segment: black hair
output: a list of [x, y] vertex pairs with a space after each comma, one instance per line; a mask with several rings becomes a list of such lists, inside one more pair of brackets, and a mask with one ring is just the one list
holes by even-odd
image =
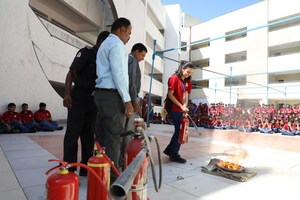
[[42, 107], [46, 107], [46, 104], [43, 102], [42, 101], [39, 105], [40, 109]]
[[109, 36], [110, 32], [108, 31], [103, 31], [98, 35], [96, 43], [97, 44], [101, 43]]
[[137, 50], [140, 52], [141, 52], [145, 51], [147, 54], [147, 49], [145, 45], [141, 43], [137, 43], [132, 47], [131, 52], [133, 52]]
[[121, 17], [114, 21], [111, 27], [111, 32], [113, 32], [117, 30], [122, 27], [125, 27], [126, 28], [131, 25], [131, 23], [128, 19], [124, 18]]
[[23, 108], [24, 106], [28, 106], [28, 104], [26, 103], [24, 103], [20, 106]]
[[[175, 72], [179, 78], [180, 77], [182, 76], [182, 69], [190, 68], [195, 69], [195, 66], [192, 62], [182, 61], [180, 65], [176, 71]], [[186, 81], [188, 79], [191, 79], [191, 77], [190, 75], [187, 79], [186, 77]]]
[[15, 106], [16, 108], [16, 104], [14, 103], [9, 103], [8, 106], [8, 108]]

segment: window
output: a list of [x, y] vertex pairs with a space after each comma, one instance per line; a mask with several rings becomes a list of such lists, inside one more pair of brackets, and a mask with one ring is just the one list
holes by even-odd
[[209, 58], [205, 58], [207, 59], [203, 59], [195, 61], [194, 60], [194, 64], [200, 67], [200, 68], [209, 67]]
[[227, 87], [231, 85], [232, 86], [239, 86], [246, 85], [247, 79], [246, 81], [246, 76], [238, 76], [240, 77], [225, 78], [225, 86], [227, 86]]
[[246, 33], [247, 27], [244, 27], [242, 28], [231, 31], [225, 33], [226, 37], [225, 39], [226, 43], [228, 41], [230, 41], [246, 37], [247, 35], [247, 31]]
[[287, 73], [287, 72], [274, 73], [267, 75], [269, 76], [268, 81], [269, 79], [269, 84], [286, 83], [300, 82], [300, 71], [293, 71], [295, 72], [291, 72]]
[[229, 54], [226, 54], [225, 57], [225, 61], [226, 65], [228, 63], [238, 62], [245, 61], [247, 60], [247, 51], [240, 51], [242, 52], [237, 52]]
[[208, 88], [209, 86], [209, 81], [207, 80], [203, 80], [197, 81], [193, 80], [192, 83], [192, 88], [195, 89]]
[[294, 41], [296, 42], [282, 44], [274, 46], [269, 47], [269, 57], [271, 57], [282, 56], [291, 54], [300, 53], [300, 41]]
[[[209, 47], [210, 45], [210, 41], [209, 43], [210, 38], [207, 38], [205, 39], [193, 42], [194, 43], [191, 43], [196, 45], [192, 45], [191, 47], [191, 50], [194, 50], [202, 48]], [[196, 42], [197, 44], [195, 44]], [[206, 41], [208, 42], [205, 42]]]
[[[287, 28], [296, 26], [300, 25], [300, 19], [298, 19], [300, 18], [296, 19], [284, 22], [285, 23], [281, 23], [271, 26], [268, 27], [269, 32], [275, 31]], [[284, 19], [292, 18], [292, 17], [300, 15], [300, 13], [293, 15], [278, 19], [270, 21], [269, 22], [269, 23], [273, 23], [277, 21], [286, 20]]]

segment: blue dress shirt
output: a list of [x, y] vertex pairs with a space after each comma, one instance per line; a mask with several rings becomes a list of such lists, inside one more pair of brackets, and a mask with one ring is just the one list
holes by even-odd
[[128, 66], [128, 56], [127, 56], [124, 43], [119, 39], [119, 37], [111, 33], [104, 41], [101, 45], [97, 53], [96, 62], [96, 75], [97, 73], [96, 86], [94, 87], [98, 88], [117, 89], [123, 101], [123, 102], [127, 102], [131, 101], [129, 93], [129, 89]]

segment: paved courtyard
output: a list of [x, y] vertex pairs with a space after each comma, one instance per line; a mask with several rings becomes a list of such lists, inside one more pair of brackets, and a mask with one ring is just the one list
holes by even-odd
[[[211, 200], [228, 199], [232, 200], [249, 199], [282, 199], [293, 200], [299, 199], [300, 173], [300, 136], [289, 137], [277, 134], [267, 135], [259, 133], [241, 133], [234, 131], [207, 130], [201, 129], [202, 135], [199, 135], [191, 126], [189, 129], [190, 136], [187, 144], [182, 145], [181, 151], [181, 155], [188, 160], [186, 164], [181, 164], [170, 162], [166, 156], [162, 154], [163, 171], [162, 187], [158, 193], [154, 190], [151, 171], [149, 171], [148, 197], [152, 200]], [[11, 200], [40, 200], [45, 198], [45, 189], [44, 185], [47, 177], [44, 173], [56, 164], [47, 162], [48, 159], [62, 159], [62, 147], [64, 132], [65, 130], [48, 133], [43, 132], [32, 134], [0, 134], [0, 199]], [[201, 171], [201, 166], [207, 165], [211, 158], [219, 158], [236, 151], [242, 151], [247, 153], [248, 157], [242, 161], [243, 166], [257, 172], [256, 176], [246, 182], [238, 182], [222, 177], [208, 174]], [[159, 142], [162, 152], [168, 143], [173, 132], [173, 126], [169, 125], [156, 125], [152, 124], [147, 133], [157, 137]], [[80, 200], [86, 199], [86, 178], [80, 178], [81, 182], [80, 189]], [[157, 163], [157, 151], [153, 143], [152, 148]]]

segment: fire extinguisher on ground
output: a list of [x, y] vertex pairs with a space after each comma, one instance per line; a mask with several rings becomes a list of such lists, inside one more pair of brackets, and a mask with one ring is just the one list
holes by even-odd
[[58, 168], [58, 172], [51, 175], [47, 178], [46, 189], [46, 199], [49, 200], [78, 200], [79, 180], [78, 175], [68, 170], [68, 163], [63, 161], [51, 160], [48, 161], [53, 162], [58, 162], [61, 164], [47, 171], [46, 174], [47, 175], [52, 171], [57, 170]]
[[187, 116], [187, 113], [184, 113], [182, 117], [181, 124], [181, 125], [178, 141], [181, 145], [182, 144], [188, 143], [188, 134], [189, 120]]
[[79, 196], [79, 179], [78, 175], [73, 172], [72, 172], [67, 169], [71, 167], [78, 166], [83, 167], [87, 169], [89, 173], [92, 173], [94, 177], [96, 177], [97, 181], [99, 182], [103, 192], [106, 197], [105, 199], [111, 199], [108, 190], [103, 182], [97, 174], [92, 168], [81, 163], [68, 163], [60, 160], [56, 160], [50, 159], [49, 162], [57, 162], [60, 164], [57, 166], [52, 168], [44, 174], [49, 175], [51, 171], [58, 170], [57, 172], [52, 174], [47, 178], [46, 187], [46, 200], [78, 200]]
[[108, 197], [105, 191], [109, 191], [110, 181], [110, 172], [111, 166], [118, 177], [120, 174], [110, 159], [105, 153], [104, 149], [102, 148], [98, 142], [95, 142], [94, 149], [94, 154], [88, 161], [88, 166], [92, 168], [100, 178], [102, 180], [105, 187], [100, 187], [102, 186], [101, 184], [93, 174], [89, 172], [88, 175], [87, 180], [88, 178], [87, 187], [87, 200], [107, 200]]

